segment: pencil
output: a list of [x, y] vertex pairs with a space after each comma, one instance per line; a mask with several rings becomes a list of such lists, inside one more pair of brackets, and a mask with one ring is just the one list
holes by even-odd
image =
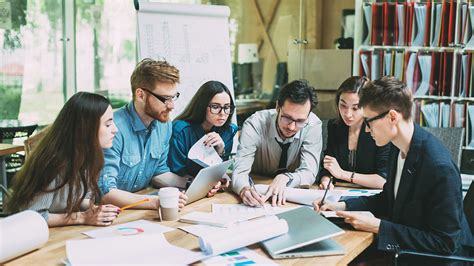
[[122, 211], [126, 209], [130, 208], [143, 203], [146, 202], [150, 201], [149, 200], [148, 198], [144, 199], [135, 203], [125, 206], [119, 209]]

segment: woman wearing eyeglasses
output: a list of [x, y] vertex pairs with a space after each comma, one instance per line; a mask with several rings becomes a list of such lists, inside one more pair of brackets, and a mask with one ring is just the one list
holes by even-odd
[[336, 93], [336, 103], [338, 110], [339, 118], [328, 121], [327, 132], [328, 136], [327, 145], [323, 162], [323, 168], [320, 173], [320, 189], [333, 188], [333, 183], [330, 183], [330, 176], [334, 177], [333, 181], [354, 183], [360, 186], [377, 189], [382, 189], [385, 182], [389, 149], [389, 144], [382, 147], [377, 146], [369, 133], [365, 129], [366, 125], [363, 118], [362, 111], [359, 107], [359, 99], [358, 92], [364, 85], [367, 80], [365, 77], [360, 77], [354, 76], [347, 79], [341, 84]]
[[[195, 177], [202, 167], [188, 158], [188, 152], [195, 143], [205, 135], [208, 137], [204, 142], [205, 145], [213, 147], [223, 160], [227, 160], [232, 149], [233, 139], [238, 129], [236, 125], [231, 122], [231, 117], [235, 109], [234, 101], [229, 90], [225, 85], [218, 81], [208, 81], [201, 86], [185, 109], [173, 122], [173, 131], [170, 143], [170, 148], [168, 158], [168, 164], [172, 172], [182, 176], [188, 176]], [[209, 193], [208, 196], [213, 196], [221, 186], [219, 182]], [[228, 187], [228, 179], [223, 186]]]

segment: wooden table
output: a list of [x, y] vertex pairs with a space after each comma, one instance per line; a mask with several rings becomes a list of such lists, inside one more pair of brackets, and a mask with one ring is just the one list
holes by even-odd
[[[80, 233], [97, 228], [92, 226], [66, 226], [64, 227], [51, 228], [49, 240], [45, 246], [40, 249], [27, 254], [6, 263], [6, 265], [59, 265], [66, 256], [66, 252], [65, 245], [67, 240], [74, 239], [86, 239], [87, 237]], [[352, 260], [372, 243], [375, 235], [371, 233], [348, 230], [344, 234], [333, 238], [346, 249], [346, 255], [294, 259], [285, 259], [277, 260], [278, 263], [288, 265], [299, 265], [303, 264], [312, 265], [326, 265], [347, 264]], [[218, 194], [215, 197], [202, 199], [187, 206], [183, 209], [180, 215], [195, 211], [206, 211], [211, 212], [211, 203], [238, 203], [239, 201], [236, 195], [227, 192]], [[177, 246], [189, 249], [199, 250], [198, 238], [181, 230], [175, 230], [164, 234], [169, 242]], [[157, 212], [150, 210], [125, 210], [114, 222], [114, 224], [124, 223], [142, 219], [158, 222]], [[260, 254], [269, 257], [258, 244], [248, 247]], [[176, 228], [186, 224], [178, 222], [161, 222], [162, 225], [168, 226]], [[288, 206], [294, 206], [294, 204], [288, 204]]]

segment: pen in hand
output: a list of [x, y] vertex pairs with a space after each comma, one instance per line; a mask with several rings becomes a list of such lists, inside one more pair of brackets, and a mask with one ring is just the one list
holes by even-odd
[[[252, 178], [249, 175], [249, 182], [252, 189], [257, 193], [261, 200], [262, 196], [258, 192], [256, 189], [255, 184]], [[261, 207], [265, 208], [265, 207], [264, 203], [261, 203]]]
[[325, 199], [331, 183], [332, 183], [332, 176], [331, 176], [327, 186], [324, 194], [322, 199], [320, 203], [320, 207], [322, 207], [325, 203]]

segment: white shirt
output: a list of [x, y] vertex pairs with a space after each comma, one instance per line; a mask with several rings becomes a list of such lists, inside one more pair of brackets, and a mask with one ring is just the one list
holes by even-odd
[[322, 146], [322, 124], [320, 120], [314, 113], [310, 113], [308, 120], [308, 125], [300, 130], [295, 136], [284, 140], [279, 136], [276, 126], [277, 113], [275, 109], [258, 111], [245, 121], [241, 132], [239, 144], [234, 164], [234, 168], [232, 182], [233, 189], [235, 193], [240, 193], [242, 188], [249, 185], [249, 177], [250, 172], [266, 176], [273, 176], [278, 167], [281, 152], [281, 148], [277, 141], [285, 143], [291, 142], [288, 152], [288, 157], [287, 166], [288, 172], [284, 174], [290, 177], [294, 181], [289, 186], [296, 187], [302, 184], [313, 184], [319, 169], [319, 163]]
[[399, 152], [399, 154], [397, 162], [397, 169], [395, 178], [394, 189], [394, 199], [396, 199], [399, 186], [401, 177], [403, 170], [404, 165], [406, 158], [404, 160], [402, 157], [402, 152]]

